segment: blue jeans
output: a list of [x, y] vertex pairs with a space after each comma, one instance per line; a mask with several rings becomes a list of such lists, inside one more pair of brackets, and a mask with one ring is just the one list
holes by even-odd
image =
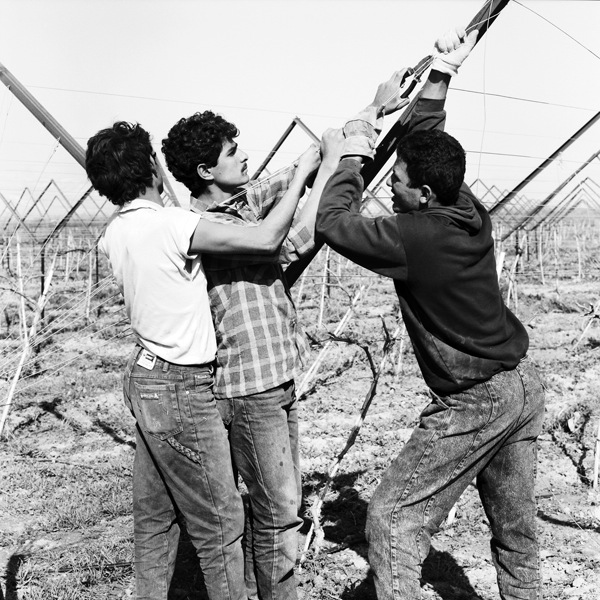
[[248, 542], [246, 550], [246, 581], [250, 598], [255, 595], [254, 585], [258, 588], [258, 597], [262, 600], [293, 600], [297, 597], [294, 571], [298, 548], [298, 530], [302, 522], [298, 515], [301, 498], [301, 480], [299, 466], [298, 437], [298, 414], [294, 383], [290, 382], [267, 391], [243, 397], [217, 400], [224, 422], [229, 430], [231, 449], [235, 466], [239, 471], [249, 492], [250, 514], [250, 530], [246, 532]]
[[532, 600], [541, 598], [541, 581], [539, 569], [539, 552], [536, 531], [536, 505], [534, 487], [537, 458], [537, 438], [541, 430], [544, 411], [544, 391], [536, 369], [525, 359], [513, 370], [499, 373], [487, 381], [462, 392], [443, 397], [434, 396], [431, 404], [422, 412], [418, 426], [405, 446], [386, 472], [369, 505], [366, 530], [369, 547], [369, 556], [379, 600], [420, 598], [419, 579], [422, 565], [429, 552], [431, 538], [469, 483], [476, 477], [479, 495], [490, 524], [492, 536], [491, 547], [501, 598], [505, 600]]
[[179, 366], [157, 359], [151, 371], [136, 364], [140, 350], [138, 346], [129, 359], [124, 379], [124, 398], [136, 420], [136, 450], [133, 473], [133, 499], [136, 587], [136, 600], [166, 600], [173, 573], [179, 538], [178, 512], [183, 520], [197, 553], [210, 600], [242, 600], [246, 598], [241, 540], [243, 532], [243, 505], [234, 479], [227, 435], [212, 393], [213, 365]]

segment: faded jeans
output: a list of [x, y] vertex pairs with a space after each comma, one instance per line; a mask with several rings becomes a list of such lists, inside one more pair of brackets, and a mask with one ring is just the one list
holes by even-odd
[[297, 596], [294, 570], [298, 547], [298, 530], [302, 522], [298, 515], [301, 498], [301, 482], [299, 466], [298, 435], [298, 413], [294, 382], [289, 382], [276, 388], [248, 396], [217, 400], [221, 414], [229, 432], [233, 460], [249, 492], [250, 513], [246, 552], [246, 580], [249, 598], [256, 597], [256, 586], [260, 600], [295, 600]]
[[133, 472], [133, 499], [136, 587], [136, 600], [166, 600], [175, 564], [180, 530], [177, 521], [177, 512], [183, 520], [197, 554], [210, 600], [242, 600], [246, 598], [241, 540], [243, 532], [243, 506], [233, 475], [228, 439], [212, 393], [213, 365], [180, 366], [157, 359], [151, 371], [137, 364], [139, 346], [129, 359], [124, 379], [124, 395], [126, 403], [136, 418], [136, 450]]
[[378, 600], [413, 600], [420, 597], [419, 579], [422, 565], [429, 552], [431, 538], [470, 482], [475, 478], [480, 497], [491, 528], [491, 548], [501, 598], [505, 600], [532, 600], [541, 598], [541, 581], [539, 569], [539, 551], [536, 532], [536, 505], [534, 487], [537, 458], [537, 438], [541, 430], [544, 411], [544, 393], [538, 372], [526, 358], [514, 370], [498, 373], [489, 380], [462, 392], [443, 397], [433, 395], [433, 402], [421, 413], [419, 425], [384, 475], [370, 502], [367, 519], [367, 538], [369, 542], [369, 560], [374, 573]]

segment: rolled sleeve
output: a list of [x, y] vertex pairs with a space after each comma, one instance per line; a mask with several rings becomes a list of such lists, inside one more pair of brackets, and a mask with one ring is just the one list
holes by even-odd
[[382, 127], [383, 117], [375, 107], [368, 107], [346, 122], [343, 130], [345, 141], [342, 151], [342, 158], [348, 156], [362, 156], [370, 159], [374, 158], [376, 142]]
[[284, 263], [290, 263], [295, 261], [312, 250], [315, 244], [313, 233], [304, 225], [295, 225], [293, 223], [281, 248], [279, 258], [279, 262]]

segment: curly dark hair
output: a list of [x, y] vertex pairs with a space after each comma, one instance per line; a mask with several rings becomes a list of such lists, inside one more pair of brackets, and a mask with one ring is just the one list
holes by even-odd
[[231, 141], [240, 134], [236, 126], [210, 110], [196, 113], [189, 117], [180, 119], [170, 130], [166, 138], [162, 140], [162, 149], [168, 168], [175, 178], [187, 187], [193, 196], [197, 197], [205, 190], [207, 183], [197, 174], [197, 168], [199, 164], [203, 163], [210, 167], [216, 166], [225, 141]]
[[114, 204], [119, 206], [138, 197], [153, 185], [153, 176], [156, 172], [152, 159], [155, 155], [151, 145], [149, 133], [138, 124], [119, 121], [111, 127], [100, 131], [88, 140], [85, 161], [85, 166], [88, 177], [95, 189]]
[[406, 164], [406, 171], [412, 186], [417, 187], [427, 185], [434, 191], [439, 202], [445, 205], [452, 205], [456, 203], [465, 174], [466, 164], [465, 151], [457, 140], [448, 134], [438, 130], [418, 131], [409, 134], [401, 139], [396, 150], [398, 158]]

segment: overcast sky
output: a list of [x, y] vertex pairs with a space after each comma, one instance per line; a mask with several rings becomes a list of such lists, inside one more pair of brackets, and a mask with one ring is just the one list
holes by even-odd
[[[467, 24], [484, 2], [477, 0], [0, 0], [0, 60], [83, 145], [96, 131], [119, 119], [139, 122], [153, 134], [156, 146], [178, 118], [210, 107], [235, 123], [241, 131], [239, 144], [250, 156], [250, 171], [256, 168], [296, 115], [319, 135], [327, 126], [341, 126], [346, 118], [369, 102], [378, 84], [399, 67], [413, 65], [430, 52], [436, 36], [455, 24]], [[600, 109], [600, 35], [600, 2], [512, 0], [458, 73], [449, 96], [447, 130], [462, 142], [469, 155], [468, 182], [479, 179], [508, 190]], [[88, 185], [83, 171], [27, 112], [5, 87], [0, 85], [0, 193], [15, 200], [26, 185], [39, 193], [51, 177], [69, 194], [81, 193]], [[600, 146], [600, 128], [595, 129], [538, 182], [547, 189], [559, 181]], [[310, 141], [298, 130], [277, 156], [273, 169], [291, 162]]]

